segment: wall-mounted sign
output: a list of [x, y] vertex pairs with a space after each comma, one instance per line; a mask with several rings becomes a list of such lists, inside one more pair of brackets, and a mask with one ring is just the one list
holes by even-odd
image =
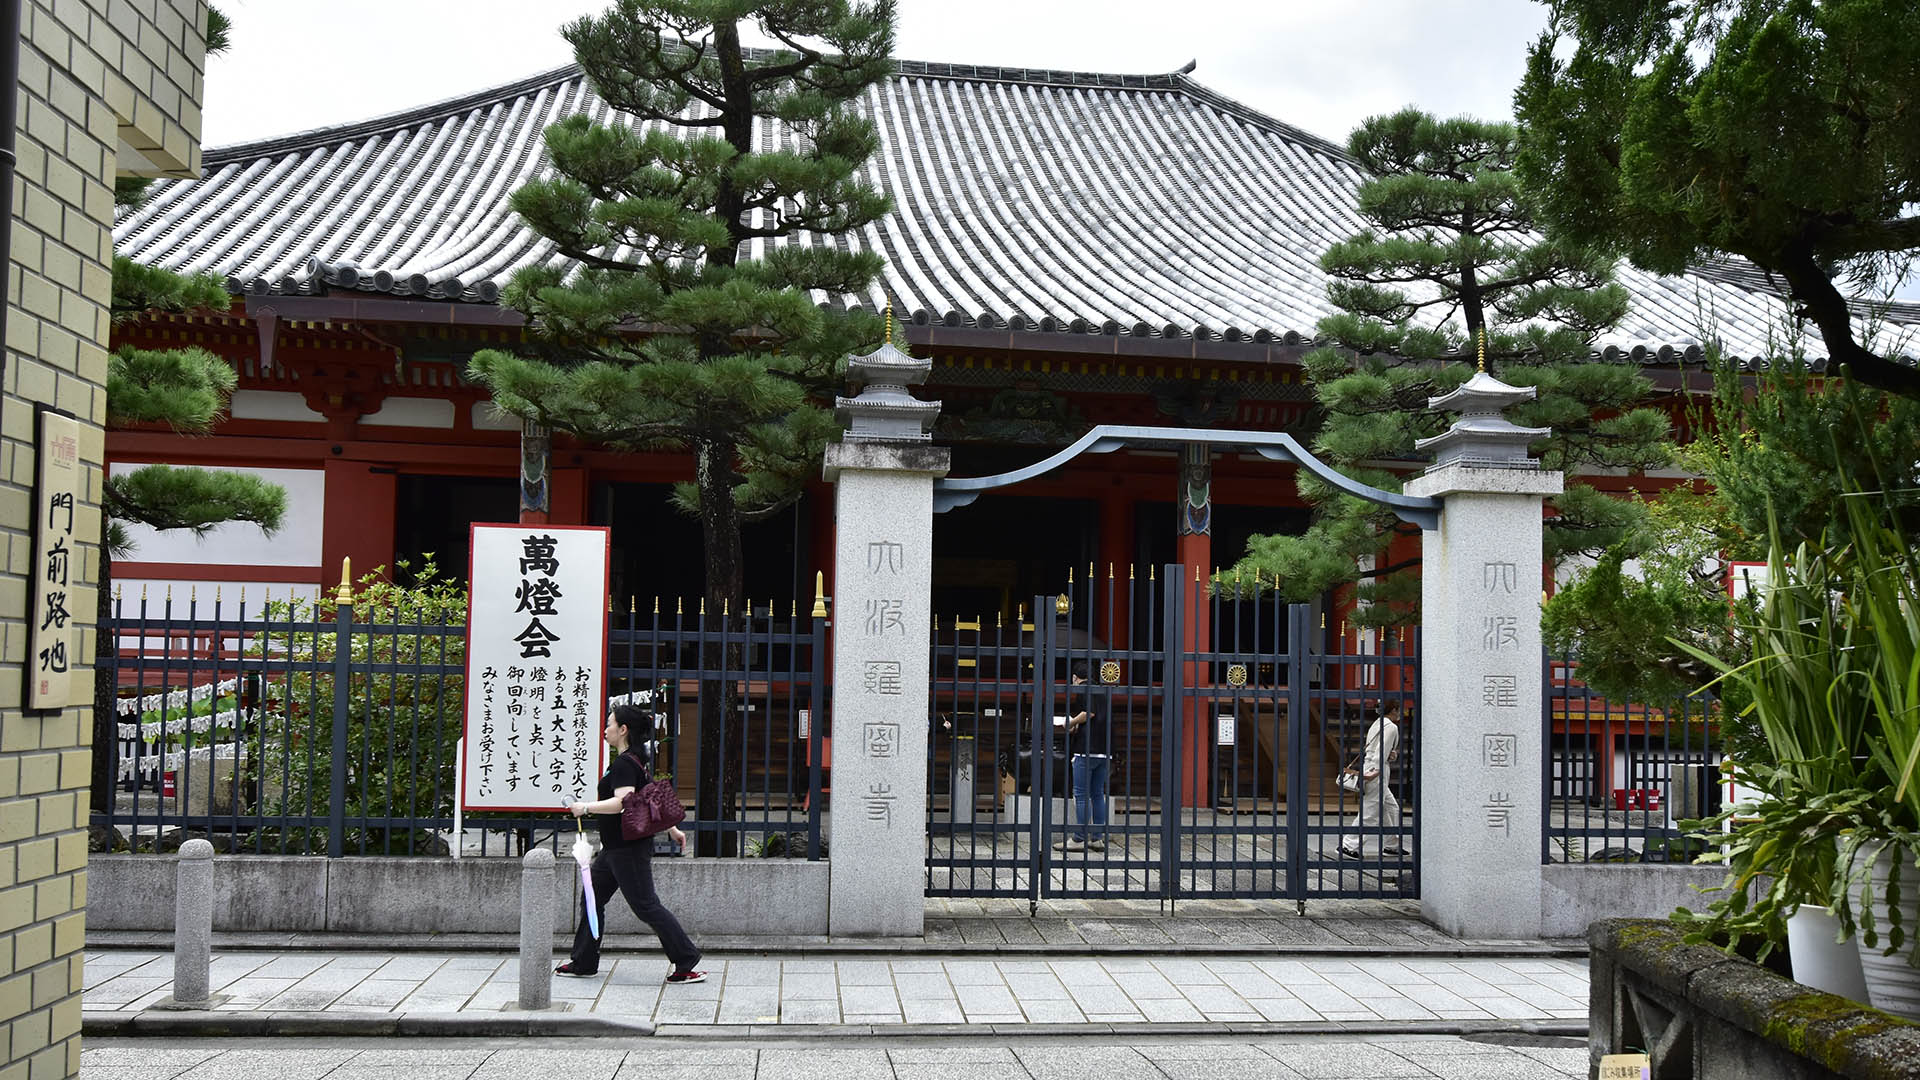
[[607, 711], [603, 666], [607, 634], [610, 534], [605, 527], [492, 525], [472, 526], [464, 747], [460, 797], [465, 810], [555, 811], [580, 798], [591, 798], [606, 761], [600, 733]]
[[91, 683], [81, 687], [73, 677], [80, 644], [73, 597], [82, 567], [74, 539], [86, 484], [78, 453], [81, 424], [75, 417], [43, 408], [37, 416], [35, 503], [33, 517], [32, 603], [29, 615], [26, 664], [27, 675], [26, 706], [30, 709], [59, 709], [74, 703], [78, 692], [91, 701]]

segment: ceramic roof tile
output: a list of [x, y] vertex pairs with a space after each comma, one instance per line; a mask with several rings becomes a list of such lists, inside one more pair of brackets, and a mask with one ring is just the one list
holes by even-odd
[[[878, 124], [883, 147], [867, 168], [867, 178], [894, 197], [896, 212], [838, 242], [880, 252], [889, 262], [883, 280], [864, 296], [815, 298], [833, 304], [894, 305], [903, 316], [957, 325], [1004, 324], [1016, 314], [1026, 327], [1116, 324], [1120, 333], [1309, 339], [1328, 305], [1318, 253], [1363, 226], [1354, 202], [1363, 173], [1341, 148], [1224, 97], [1181, 74], [1142, 76], [900, 62], [894, 77], [868, 90], [858, 103]], [[361, 122], [205, 152], [205, 178], [157, 184], [149, 203], [116, 224], [116, 250], [142, 262], [224, 275], [236, 292], [312, 294], [335, 287], [490, 304], [514, 269], [562, 261], [550, 245], [521, 227], [506, 204], [512, 190], [548, 169], [540, 136], [546, 126], [574, 112], [610, 118], [577, 69], [569, 67], [475, 94]], [[1722, 261], [1682, 278], [1661, 278], [1624, 266], [1620, 278], [1635, 296], [1630, 315], [1602, 346], [1684, 349], [1714, 334], [1737, 357], [1777, 354], [1786, 320], [1777, 285], [1749, 265]], [[1920, 304], [1889, 308], [1892, 322], [1920, 328]], [[763, 146], [790, 141], [791, 133], [766, 127]], [[1803, 344], [1817, 357], [1820, 339], [1807, 333]]]

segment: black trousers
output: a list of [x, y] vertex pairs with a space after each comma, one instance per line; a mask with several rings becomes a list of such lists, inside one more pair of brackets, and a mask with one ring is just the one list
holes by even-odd
[[[603, 848], [589, 866], [600, 924], [603, 930], [605, 909], [617, 887], [636, 915], [654, 931], [675, 971], [691, 970], [701, 957], [701, 953], [670, 911], [665, 908], [656, 895], [651, 869], [653, 839], [649, 838], [637, 844], [611, 849]], [[601, 942], [593, 936], [586, 916], [584, 895], [570, 957], [574, 968], [583, 972], [597, 971]]]

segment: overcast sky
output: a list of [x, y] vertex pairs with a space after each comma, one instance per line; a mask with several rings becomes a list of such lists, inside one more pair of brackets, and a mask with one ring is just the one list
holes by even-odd
[[[1166, 73], [1197, 59], [1197, 81], [1280, 119], [1337, 141], [1368, 116], [1415, 103], [1433, 112], [1507, 118], [1527, 44], [1545, 24], [1545, 7], [1530, 0], [915, 0], [901, 0], [895, 55], [901, 59], [1138, 74]], [[575, 16], [606, 10], [606, 0], [330, 0], [318, 4], [277, 0], [219, 0], [234, 25], [232, 48], [209, 62], [203, 136], [210, 147], [362, 119], [497, 85], [572, 61], [556, 27]]]

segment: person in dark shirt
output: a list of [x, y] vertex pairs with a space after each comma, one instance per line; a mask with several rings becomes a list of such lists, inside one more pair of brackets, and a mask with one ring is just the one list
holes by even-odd
[[[577, 818], [596, 815], [602, 847], [589, 868], [601, 926], [606, 906], [617, 886], [636, 915], [655, 932], [672, 966], [665, 981], [672, 984], [702, 982], [706, 974], [695, 967], [703, 955], [655, 892], [651, 869], [653, 837], [628, 840], [622, 834], [621, 817], [624, 796], [649, 780], [636, 743], [654, 728], [652, 715], [633, 705], [619, 705], [610, 712], [602, 735], [615, 756], [598, 784], [596, 801], [575, 801], [568, 809]], [[601, 942], [591, 931], [584, 900], [569, 961], [556, 967], [557, 974], [583, 977], [597, 974]], [[684, 845], [685, 836], [676, 828], [668, 830], [676, 844]]]
[[1105, 850], [1108, 819], [1108, 788], [1111, 766], [1111, 702], [1107, 696], [1088, 684], [1089, 669], [1086, 661], [1076, 661], [1073, 667], [1068, 702], [1067, 739], [1075, 807], [1075, 828], [1073, 834], [1055, 846], [1066, 851]]

